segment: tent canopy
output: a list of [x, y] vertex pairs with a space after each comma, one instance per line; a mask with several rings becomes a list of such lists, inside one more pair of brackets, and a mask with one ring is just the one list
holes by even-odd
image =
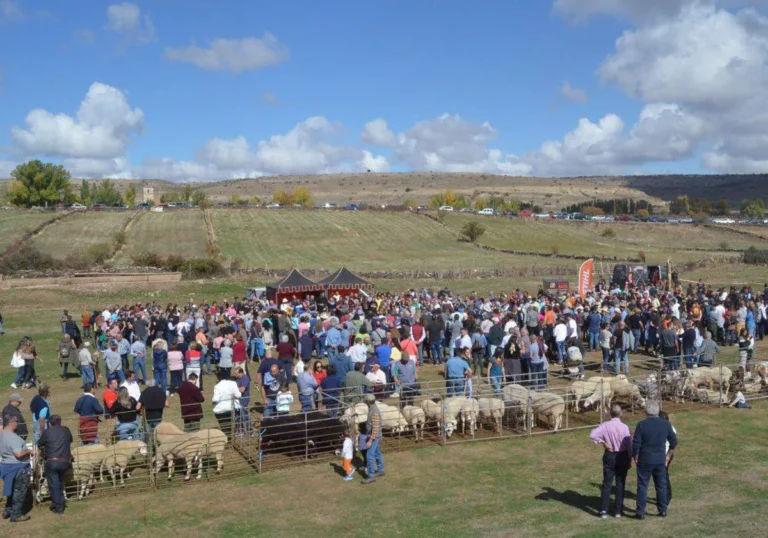
[[332, 289], [336, 290], [343, 289], [362, 289], [373, 288], [373, 284], [356, 275], [347, 269], [343, 267], [341, 269], [318, 282], [319, 284], [328, 289]]
[[286, 277], [274, 284], [267, 286], [267, 297], [276, 301], [283, 296], [294, 294], [301, 294], [305, 293], [318, 292], [323, 290], [322, 285], [316, 283], [306, 277], [294, 268]]

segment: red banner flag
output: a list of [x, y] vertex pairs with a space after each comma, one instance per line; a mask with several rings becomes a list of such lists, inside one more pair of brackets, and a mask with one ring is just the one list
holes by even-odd
[[582, 264], [579, 270], [578, 281], [578, 292], [582, 299], [586, 297], [586, 292], [592, 290], [592, 277], [594, 266], [594, 259], [589, 259]]

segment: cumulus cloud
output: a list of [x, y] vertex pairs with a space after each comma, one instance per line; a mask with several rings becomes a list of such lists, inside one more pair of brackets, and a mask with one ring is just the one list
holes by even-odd
[[363, 150], [363, 157], [358, 163], [361, 169], [368, 170], [372, 172], [387, 172], [390, 168], [387, 158], [381, 155], [374, 156], [369, 150]]
[[562, 85], [559, 90], [560, 96], [566, 100], [582, 104], [586, 104], [588, 101], [588, 97], [586, 91], [582, 89], [578, 88], [572, 86], [567, 79]]
[[582, 23], [596, 16], [608, 16], [640, 22], [657, 21], [676, 16], [686, 7], [695, 6], [711, 7], [716, 5], [727, 8], [737, 8], [749, 6], [768, 6], [768, 0], [555, 0], [552, 9], [553, 13], [562, 17], [569, 22]]
[[209, 47], [200, 47], [194, 44], [180, 48], [165, 48], [165, 57], [169, 60], [190, 63], [206, 70], [240, 72], [259, 69], [279, 64], [286, 60], [289, 55], [288, 48], [273, 35], [266, 32], [261, 38], [251, 37], [240, 39], [215, 39], [209, 43]]
[[127, 158], [123, 157], [98, 159], [92, 158], [74, 158], [64, 159], [62, 163], [71, 173], [73, 177], [80, 178], [106, 178], [127, 179], [131, 178], [131, 169]]
[[135, 4], [128, 2], [109, 5], [107, 9], [107, 28], [113, 32], [121, 35], [131, 42], [139, 44], [146, 44], [155, 40], [155, 28], [149, 15], [142, 16], [140, 8]]
[[24, 153], [75, 158], [111, 158], [124, 155], [133, 134], [142, 132], [144, 125], [144, 114], [140, 108], [131, 108], [124, 93], [118, 89], [102, 83], [97, 82], [91, 85], [74, 118], [65, 114], [55, 114], [42, 109], [31, 110], [25, 119], [26, 128], [14, 126], [11, 130], [11, 138]]
[[390, 130], [387, 121], [382, 118], [376, 118], [378, 119], [366, 123], [361, 134], [361, 138], [363, 142], [382, 147], [394, 147], [397, 142], [396, 136], [394, 132]]

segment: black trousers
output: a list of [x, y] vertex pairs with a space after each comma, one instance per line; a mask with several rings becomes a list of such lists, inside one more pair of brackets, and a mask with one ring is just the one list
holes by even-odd
[[647, 496], [651, 477], [653, 478], [657, 500], [657, 506], [659, 513], [666, 513], [667, 509], [667, 470], [664, 463], [658, 464], [641, 464], [637, 465], [637, 515], [644, 515], [646, 512]]
[[28, 469], [19, 469], [13, 478], [13, 486], [11, 495], [7, 499], [5, 507], [3, 512], [3, 516], [15, 519], [23, 515], [24, 504], [30, 484]]
[[626, 451], [618, 453], [605, 451], [603, 457], [603, 481], [601, 489], [601, 501], [600, 512], [608, 512], [610, 501], [611, 490], [614, 480], [616, 484], [615, 507], [615, 513], [620, 514], [623, 510], [623, 503], [625, 490], [626, 478], [629, 469], [630, 461], [629, 455]]

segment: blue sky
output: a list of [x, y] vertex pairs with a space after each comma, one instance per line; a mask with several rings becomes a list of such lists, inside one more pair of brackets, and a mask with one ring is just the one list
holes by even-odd
[[[34, 157], [65, 162], [76, 175], [206, 180], [279, 173], [428, 169], [534, 175], [565, 175], [661, 172], [763, 172], [764, 162], [745, 149], [745, 137], [759, 136], [742, 125], [731, 126], [732, 141], [711, 114], [713, 106], [734, 106], [729, 96], [712, 91], [703, 104], [680, 91], [655, 92], [673, 80], [657, 57], [659, 32], [689, 30], [692, 39], [715, 23], [733, 31], [731, 49], [738, 52], [745, 30], [759, 50], [765, 44], [752, 23], [766, 20], [739, 2], [694, 4], [685, 0], [670, 0], [653, 17], [637, 16], [627, 0], [529, 0], [470, 3], [455, 0], [235, 2], [163, 0], [100, 2], [0, 0], [0, 176], [18, 162]], [[632, 89], [634, 69], [659, 79], [654, 88]], [[684, 61], [685, 41], [666, 53], [665, 64]], [[94, 112], [84, 121], [76, 113], [88, 94]], [[635, 38], [626, 50], [618, 48], [617, 41], [625, 31]], [[380, 118], [378, 136], [365, 135], [367, 123]], [[38, 108], [48, 112], [33, 125], [26, 116]], [[764, 68], [765, 56], [744, 60]], [[734, 87], [750, 75], [734, 74]], [[701, 57], [714, 56], [702, 44]], [[680, 11], [669, 12], [669, 4], [680, 4]], [[78, 136], [85, 147], [71, 147]], [[104, 140], [105, 148], [88, 150]]]

